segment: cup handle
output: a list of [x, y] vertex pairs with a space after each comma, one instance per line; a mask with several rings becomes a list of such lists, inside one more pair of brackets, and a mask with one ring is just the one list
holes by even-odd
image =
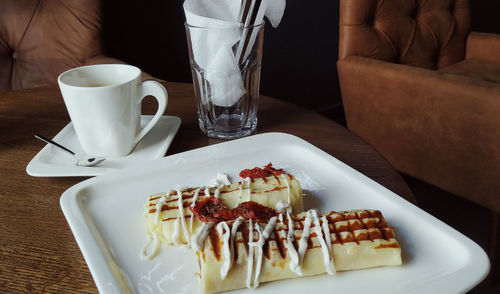
[[165, 111], [168, 103], [168, 95], [167, 91], [163, 85], [158, 82], [149, 80], [141, 83], [141, 87], [139, 99], [138, 103], [141, 103], [146, 96], [151, 95], [158, 101], [158, 109], [156, 113], [152, 119], [147, 125], [142, 128], [135, 138], [135, 144], [137, 144], [153, 127], [159, 120]]

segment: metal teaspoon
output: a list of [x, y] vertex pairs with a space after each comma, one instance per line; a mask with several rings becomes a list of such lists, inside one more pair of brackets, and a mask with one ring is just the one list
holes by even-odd
[[76, 158], [78, 162], [77, 163], [78, 166], [84, 166], [88, 167], [93, 166], [105, 160], [105, 158], [103, 157], [90, 157], [78, 158], [74, 152], [67, 148], [43, 136], [39, 134], [35, 134], [34, 136], [38, 139], [39, 139], [45, 142], [53, 145], [71, 154]]

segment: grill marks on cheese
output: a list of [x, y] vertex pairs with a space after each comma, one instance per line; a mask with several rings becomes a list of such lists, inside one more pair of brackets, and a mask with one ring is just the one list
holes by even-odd
[[[389, 227], [379, 210], [358, 210], [358, 211], [340, 212], [331, 212], [324, 215], [325, 217], [319, 219], [320, 226], [324, 226], [323, 221], [326, 218], [330, 233], [331, 244], [342, 244], [350, 242], [358, 243], [362, 241], [387, 240], [386, 241], [394, 240], [394, 242], [380, 244], [374, 249], [393, 248], [399, 248], [398, 244], [395, 240], [393, 228]], [[266, 259], [270, 260], [273, 251], [279, 252], [282, 259], [287, 259], [286, 239], [286, 235], [288, 231], [288, 218], [284, 213], [282, 222], [278, 220], [263, 247], [263, 255]], [[245, 250], [245, 255], [248, 255], [249, 232], [248, 221], [240, 224], [235, 237], [233, 260], [237, 261], [239, 256], [242, 254], [241, 250]], [[223, 242], [214, 226], [209, 231], [208, 238], [215, 257], [219, 261], [223, 259], [222, 247]], [[298, 217], [292, 215], [294, 238], [293, 245], [296, 251], [300, 248], [298, 245], [304, 229], [304, 223], [306, 216]], [[315, 225], [312, 221], [310, 227], [310, 234], [307, 240], [307, 249], [318, 248], [322, 248], [317, 235], [314, 231]], [[259, 236], [255, 229], [253, 233], [254, 240], [258, 240]], [[231, 229], [233, 222], [229, 220], [228, 225]], [[267, 223], [258, 223], [264, 228]], [[202, 256], [204, 259], [204, 254], [202, 251]], [[325, 240], [324, 236], [321, 237]]]
[[[161, 212], [179, 208], [178, 204], [178, 191], [173, 190], [167, 196], [163, 196], [167, 198], [167, 199], [161, 207]], [[216, 195], [220, 197], [221, 195], [240, 190], [236, 189], [228, 190], [223, 187], [217, 187], [209, 190], [214, 190], [207, 193], [203, 190], [199, 190], [196, 198], [204, 198]], [[181, 192], [183, 204], [183, 208], [187, 208], [191, 206], [196, 192], [196, 188], [188, 188]], [[156, 204], [161, 197], [159, 196], [152, 196], [149, 200], [149, 213], [156, 213]], [[259, 193], [259, 194], [288, 189], [289, 190], [288, 186], [283, 187], [276, 187], [270, 190], [262, 191], [257, 191], [259, 192], [249, 190], [249, 194], [254, 194]], [[162, 219], [163, 221], [172, 219], [168, 218], [166, 219]], [[192, 213], [188, 212], [189, 215], [184, 216], [187, 217]], [[287, 176], [292, 177], [291, 174]], [[278, 177], [275, 178], [279, 181]], [[252, 182], [255, 180], [251, 180]]]

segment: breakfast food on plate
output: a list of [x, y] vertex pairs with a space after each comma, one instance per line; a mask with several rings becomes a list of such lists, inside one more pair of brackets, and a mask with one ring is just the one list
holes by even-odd
[[229, 221], [224, 221], [211, 225], [204, 223], [208, 230], [204, 235], [201, 248], [196, 252], [199, 262], [201, 278], [201, 288], [204, 294], [208, 294], [247, 287], [252, 288], [257, 287], [262, 282], [327, 273], [333, 274], [337, 271], [342, 271], [389, 265], [401, 265], [401, 250], [392, 230], [378, 210], [358, 210], [330, 213], [318, 215], [315, 209], [298, 214], [283, 213], [267, 214], [268, 220], [260, 219], [253, 220], [242, 217]]
[[[196, 232], [201, 223], [200, 219], [193, 217], [192, 211], [195, 207], [196, 202], [211, 197], [218, 199], [220, 203], [229, 208], [239, 207], [243, 209], [242, 203], [251, 201], [267, 207], [275, 207], [279, 201], [289, 203], [295, 213], [303, 211], [302, 191], [299, 183], [294, 176], [275, 169], [270, 164], [263, 168], [255, 168], [251, 170], [243, 170], [239, 176], [244, 176], [244, 180], [231, 184], [226, 181], [221, 181], [214, 187], [204, 187], [176, 189], [168, 192], [151, 195], [144, 207], [147, 231], [156, 243], [160, 242], [173, 245], [190, 244], [192, 232]], [[153, 255], [144, 253], [142, 258], [148, 258]]]
[[[145, 205], [146, 226], [151, 239], [141, 252], [141, 258], [148, 259], [154, 257], [161, 243], [178, 245], [187, 243], [195, 251], [199, 263], [202, 293], [207, 294], [247, 287], [254, 288], [263, 282], [327, 273], [332, 275], [336, 272], [381, 266], [402, 265], [401, 249], [395, 237], [393, 228], [389, 226], [379, 210], [354, 210], [321, 214], [314, 209], [303, 212], [302, 189], [294, 176], [277, 169], [268, 164], [263, 168], [244, 169], [239, 175], [245, 180], [232, 184], [219, 174], [217, 183], [205, 187], [176, 189], [166, 193], [151, 195]], [[146, 253], [152, 241], [155, 245], [151, 253]]]

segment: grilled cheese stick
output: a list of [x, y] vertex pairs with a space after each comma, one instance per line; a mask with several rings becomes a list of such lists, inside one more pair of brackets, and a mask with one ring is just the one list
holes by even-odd
[[392, 230], [388, 225], [379, 210], [360, 210], [341, 212], [331, 212], [321, 216], [317, 215], [316, 211], [312, 210], [297, 215], [285, 214], [273, 218], [267, 223], [256, 223], [242, 218], [222, 224], [212, 225], [202, 224], [209, 229], [201, 249], [196, 252], [199, 262], [201, 277], [201, 289], [204, 294], [214, 293], [247, 287], [253, 288], [262, 282], [327, 273], [333, 274], [337, 271], [342, 271], [389, 265], [401, 265], [401, 250]]
[[219, 197], [224, 205], [230, 208], [236, 208], [240, 202], [253, 201], [268, 207], [274, 208], [279, 201], [289, 202], [294, 212], [299, 212], [303, 211], [302, 191], [299, 183], [294, 176], [287, 174], [280, 174], [282, 175], [253, 179], [247, 179], [240, 182], [229, 185], [222, 185], [218, 187], [206, 188], [189, 188], [151, 195], [144, 207], [145, 211], [146, 226], [149, 235], [156, 237], [160, 242], [172, 245], [186, 244], [190, 244], [191, 240], [191, 235], [198, 230], [201, 222], [197, 217], [193, 217], [190, 208], [195, 201], [203, 199], [209, 196]]

